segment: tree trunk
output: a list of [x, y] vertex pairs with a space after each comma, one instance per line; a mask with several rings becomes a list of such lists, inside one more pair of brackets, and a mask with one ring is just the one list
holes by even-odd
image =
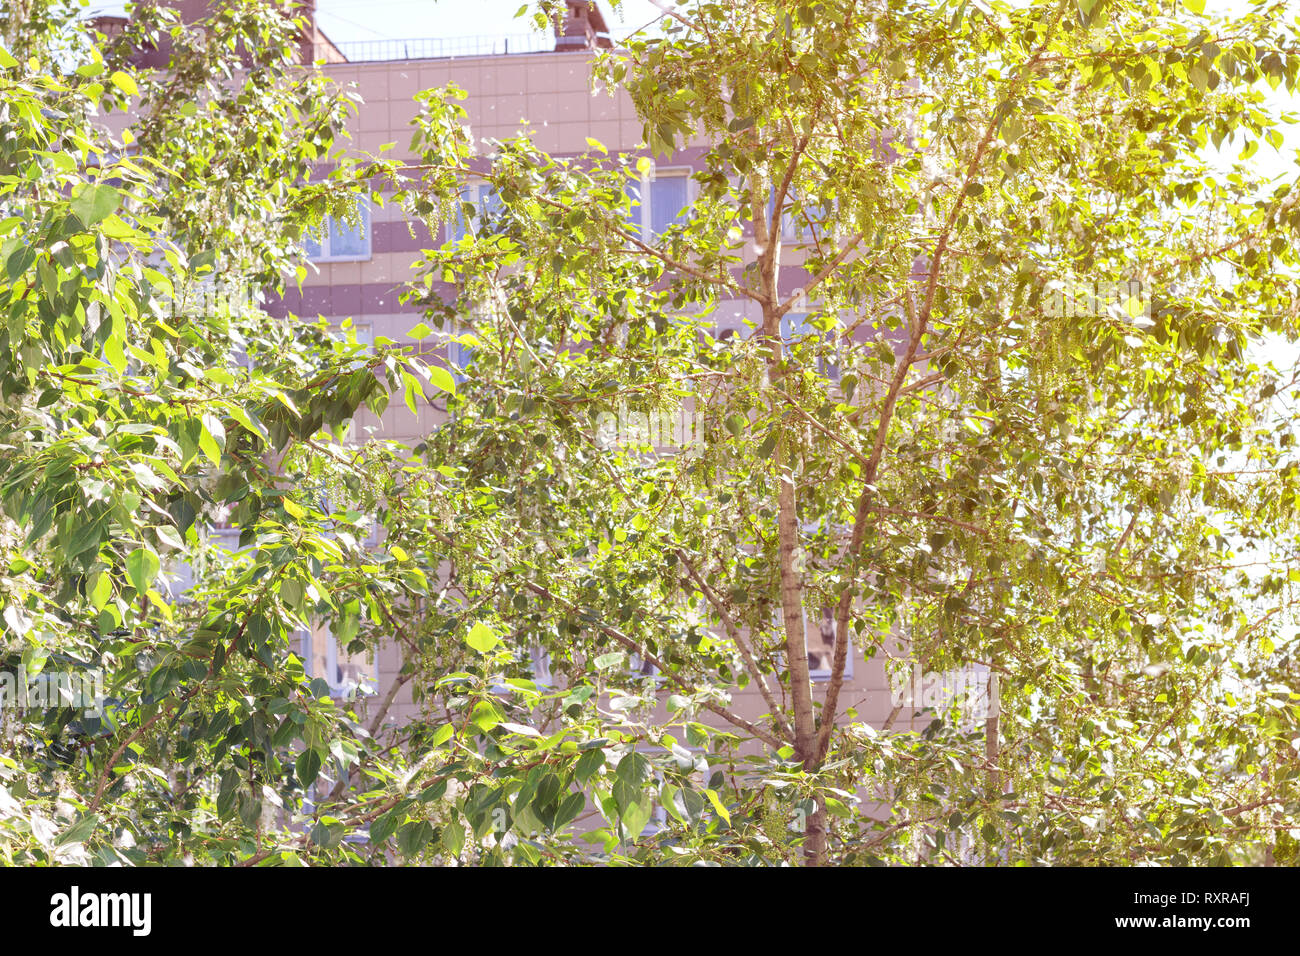
[[[789, 433], [784, 430], [775, 448], [775, 468], [778, 485], [778, 533], [780, 592], [787, 664], [790, 682], [796, 755], [807, 772], [814, 772], [820, 762], [804, 625], [802, 571], [796, 568], [796, 555], [799, 548], [799, 525], [793, 469], [789, 468], [792, 450]], [[762, 334], [767, 344], [766, 368], [769, 382], [776, 384], [783, 375], [784, 346], [781, 331], [780, 297], [777, 279], [780, 259], [779, 215], [783, 194], [777, 195], [770, 225], [764, 218], [765, 201], [762, 189], [753, 189], [750, 196], [752, 220], [757, 244], [761, 250], [758, 263], [764, 297]], [[823, 861], [825, 846], [824, 804], [818, 799], [816, 809], [807, 823], [804, 845], [805, 864], [816, 867]]]

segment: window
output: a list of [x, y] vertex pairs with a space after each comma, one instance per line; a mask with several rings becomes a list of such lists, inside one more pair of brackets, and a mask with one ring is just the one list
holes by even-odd
[[[532, 680], [539, 691], [548, 692], [555, 689], [556, 683], [551, 669], [552, 661], [548, 651], [540, 645], [530, 643], [528, 649], [528, 669]], [[515, 693], [515, 689], [507, 683], [493, 681], [492, 692], [497, 695], [505, 697]]]
[[685, 171], [671, 171], [667, 172], [656, 172], [653, 179], [649, 184], [649, 195], [648, 224], [652, 236], [662, 235], [671, 225], [686, 222], [686, 217], [684, 212], [690, 201], [689, 194], [690, 179]]
[[[814, 347], [820, 347], [817, 340], [824, 340], [834, 343], [836, 339], [835, 331], [825, 332], [815, 326], [811, 320], [813, 313], [799, 312], [790, 312], [781, 318], [781, 329], [782, 339], [787, 349], [806, 340]], [[838, 381], [841, 374], [841, 365], [834, 354], [828, 355], [823, 350], [816, 358], [816, 370], [830, 380]]]
[[371, 243], [370, 212], [368, 203], [362, 201], [357, 204], [357, 224], [353, 225], [332, 215], [325, 215], [319, 228], [311, 232], [304, 239], [304, 248], [309, 258], [314, 261], [357, 261], [371, 258]]
[[453, 378], [458, 385], [468, 378], [468, 369], [473, 360], [474, 349], [471, 343], [478, 341], [470, 332], [456, 333], [448, 339], [448, 363], [452, 372]]
[[[477, 234], [482, 223], [499, 212], [501, 208], [501, 202], [491, 184], [482, 182], [474, 182], [465, 186], [461, 192], [461, 204], [448, 224], [447, 231], [449, 241], [458, 241], [470, 234]], [[466, 214], [465, 203], [473, 207], [473, 212]]]
[[[825, 332], [814, 324], [812, 317], [818, 313], [798, 312], [790, 312], [782, 317], [780, 326], [782, 340], [787, 350], [806, 342], [808, 347], [819, 349], [814, 367], [820, 374], [833, 381], [839, 381], [842, 370], [838, 352], [836, 331]], [[743, 337], [748, 338], [757, 331], [752, 325], [740, 332]], [[818, 340], [832, 343], [829, 351]]]
[[[803, 609], [805, 639], [810, 680], [825, 681], [831, 679], [836, 638], [835, 631], [834, 608], [828, 606], [821, 608], [816, 620], [810, 620], [808, 609]], [[843, 677], [847, 679], [853, 678], [853, 647], [850, 639]], [[777, 607], [774, 618], [774, 625], [779, 631], [783, 626], [783, 612]]]
[[[815, 680], [829, 680], [831, 676], [835, 643], [836, 643], [834, 607], [823, 607], [814, 628], [809, 629], [805, 611], [805, 640], [808, 647], [810, 677]], [[849, 654], [846, 659], [844, 676], [850, 679], [853, 675], [853, 654], [850, 640]]]
[[628, 665], [627, 672], [628, 676], [636, 678], [656, 678], [657, 682], [662, 679], [659, 669], [653, 662], [644, 659], [637, 652], [628, 652]]
[[[833, 208], [829, 201], [808, 201], [802, 202], [792, 194], [788, 194], [781, 216], [781, 229], [782, 239], [788, 241], [810, 241], [827, 238], [829, 227], [828, 221]], [[775, 190], [774, 188], [767, 204], [767, 215], [770, 222], [775, 203]]]
[[985, 721], [1000, 716], [999, 676], [983, 664], [960, 665], [943, 672], [924, 672], [920, 662], [913, 661], [911, 670], [891, 668], [887, 671], [892, 705], [915, 711], [927, 711], [954, 719], [956, 727], [965, 732], [977, 730]]
[[376, 694], [378, 690], [378, 669], [376, 656], [368, 650], [353, 654], [340, 647], [326, 625], [314, 626], [305, 636], [303, 642], [308, 675], [313, 678], [323, 678], [330, 685], [331, 695], [343, 698]]
[[[447, 361], [454, 379], [458, 384], [466, 380], [469, 367], [474, 358], [475, 348], [480, 343], [471, 326], [457, 323], [450, 332], [438, 333], [447, 341]], [[503, 290], [497, 285], [483, 298], [473, 304], [471, 308], [472, 324], [500, 325], [504, 320], [508, 307]]]
[[374, 354], [374, 335], [373, 326], [369, 323], [356, 323], [352, 318], [345, 318], [336, 326], [331, 328], [329, 332], [330, 336], [342, 343], [348, 344], [353, 338], [364, 354]]
[[530, 661], [533, 678], [538, 687], [545, 690], [553, 689], [556, 685], [551, 668], [551, 659], [549, 653], [539, 645], [530, 645]]
[[662, 235], [671, 225], [684, 223], [688, 220], [685, 211], [691, 201], [692, 189], [688, 169], [670, 169], [666, 170], [656, 170], [639, 181], [630, 182], [627, 188], [628, 194], [632, 202], [631, 217], [634, 231], [651, 238]]

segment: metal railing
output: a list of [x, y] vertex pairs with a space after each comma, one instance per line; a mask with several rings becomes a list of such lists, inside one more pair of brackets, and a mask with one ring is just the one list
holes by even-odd
[[[500, 55], [520, 53], [553, 52], [556, 45], [553, 34], [524, 33], [508, 35], [437, 38], [394, 39], [368, 41], [351, 41], [332, 44], [349, 62], [364, 62]], [[329, 45], [316, 45], [315, 58], [326, 58], [330, 49]]]

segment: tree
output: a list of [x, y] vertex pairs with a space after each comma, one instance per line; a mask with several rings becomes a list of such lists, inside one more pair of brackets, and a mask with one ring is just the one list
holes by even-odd
[[[1284, 817], [1295, 800], [1292, 602], [1295, 474], [1286, 394], [1294, 376], [1257, 358], [1264, 338], [1295, 339], [1292, 183], [1260, 182], [1243, 164], [1214, 177], [1204, 150], [1241, 137], [1244, 156], [1281, 139], [1257, 86], [1295, 83], [1295, 37], [1274, 4], [1232, 21], [1151, 3], [934, 4], [841, 2], [683, 4], [664, 38], [640, 40], [603, 61], [601, 80], [629, 88], [653, 150], [664, 155], [701, 136], [708, 147], [690, 216], [659, 238], [628, 225], [632, 160], [593, 150], [583, 163], [552, 160], [519, 141], [499, 145], [491, 177], [501, 208], [474, 239], [429, 253], [426, 278], [458, 282], [460, 298], [428, 313], [465, 334], [474, 354], [447, 425], [426, 442], [427, 479], [404, 488], [402, 536], [422, 533], [425, 561], [453, 568], [441, 608], [449, 635], [471, 622], [511, 635], [497, 659], [445, 693], [445, 706], [531, 642], [545, 646], [563, 710], [535, 725], [545, 741], [494, 762], [493, 800], [519, 813], [538, 773], [587, 775], [551, 753], [564, 733], [616, 742], [588, 785], [607, 821], [605, 850], [644, 860], [786, 859], [786, 820], [807, 815], [806, 861], [1244, 862], [1293, 852]], [[940, 713], [923, 734], [878, 734], [839, 699], [848, 652], [882, 655], [899, 636], [929, 669], [981, 663], [1000, 676], [1002, 717], [974, 732]], [[650, 412], [683, 403], [706, 416], [703, 454], [672, 457], [601, 446], [595, 427], [627, 406]], [[834, 607], [835, 653], [824, 703], [809, 687], [804, 610]], [[720, 304], [737, 299], [758, 314], [753, 335], [719, 343], [706, 333]], [[751, 722], [727, 707], [729, 688], [762, 687], [771, 713]], [[654, 838], [637, 840], [651, 778], [671, 820]], [[800, 290], [783, 281], [789, 219], [803, 226]], [[464, 160], [429, 142], [424, 170], [443, 176]], [[653, 680], [627, 676], [621, 654], [655, 665]], [[798, 335], [781, 324], [803, 302], [813, 316]], [[432, 184], [405, 197], [417, 211], [446, 188]], [[889, 806], [873, 816], [854, 805], [876, 798]]]
[[[322, 597], [319, 575], [367, 577], [381, 594], [397, 573], [368, 568], [355, 515], [323, 513], [318, 496], [291, 494], [302, 448], [336, 433], [364, 403], [384, 407], [399, 373], [397, 361], [312, 328], [267, 323], [252, 299], [295, 266], [295, 236], [357, 190], [346, 163], [334, 180], [307, 184], [313, 163], [330, 157], [350, 100], [317, 76], [292, 74], [297, 27], [281, 14], [242, 0], [221, 6], [203, 23], [183, 27], [169, 12], [146, 6], [119, 44], [107, 44], [76, 19], [76, 5], [39, 1], [3, 15], [0, 181], [3, 326], [0, 330], [0, 460], [5, 746], [0, 758], [0, 850], [7, 862], [235, 860], [250, 857], [277, 807], [300, 807], [323, 765], [349, 765], [370, 747], [368, 736], [288, 652], [288, 636]], [[224, 561], [207, 532], [223, 507], [244, 530], [240, 555]], [[135, 71], [126, 56], [145, 40], [170, 46], [169, 71]], [[82, 706], [80, 677], [102, 673], [103, 706]], [[319, 820], [312, 838], [328, 847], [342, 837], [342, 826]], [[189, 566], [195, 584], [181, 595], [167, 577]], [[135, 122], [118, 136], [109, 125], [129, 110]], [[340, 631], [357, 616], [342, 606]]]
[[[708, 154], [689, 213], [659, 237], [634, 226], [629, 188], [650, 161], [592, 150], [579, 162], [546, 157], [524, 139], [495, 144], [489, 178], [498, 200], [467, 237], [426, 252], [409, 295], [427, 313], [410, 338], [453, 337], [455, 362], [380, 340], [375, 353], [242, 314], [198, 315], [181, 328], [159, 315], [157, 253], [178, 276], [201, 269], [205, 248], [260, 284], [291, 268], [293, 232], [367, 188], [432, 223], [459, 212], [473, 151], [455, 89], [422, 93], [411, 164], [367, 159], [306, 186], [307, 164], [331, 151], [333, 125], [259, 130], [266, 157], [227, 177], [219, 158], [243, 142], [218, 105], [257, 76], [273, 116], [318, 116], [279, 98], [334, 95], [288, 70], [291, 29], [241, 3], [221, 25], [269, 49], [264, 75], [213, 54], [235, 80], [208, 114], [211, 155], [183, 185], [166, 176], [170, 132], [138, 157], [90, 167], [48, 149], [54, 135], [97, 144], [88, 104], [154, 84], [89, 53], [73, 77], [6, 72], [4, 303], [3, 509], [8, 521], [5, 634], [29, 671], [63, 655], [106, 668], [114, 701], [104, 725], [33, 713], [0, 771], [0, 846], [12, 861], [60, 859], [79, 852], [132, 862], [173, 853], [244, 863], [421, 858], [447, 862], [942, 863], [1256, 862], [1294, 859], [1297, 705], [1292, 602], [1297, 488], [1287, 398], [1295, 376], [1258, 358], [1259, 342], [1296, 340], [1292, 185], [1262, 182], [1244, 165], [1215, 178], [1202, 158], [1208, 142], [1278, 145], [1258, 82], [1293, 88], [1300, 59], [1279, 3], [1230, 21], [1144, 2], [994, 4], [752, 0], [681, 5], [667, 32], [601, 58], [597, 79], [629, 89], [656, 154], [702, 136]], [[979, 662], [1000, 676], [1001, 718], [972, 731], [953, 707], [931, 709], [918, 732], [873, 728], [840, 696], [847, 660], [901, 651], [935, 671]], [[390, 695], [362, 720], [305, 679], [287, 635], [311, 618], [359, 648], [397, 640], [421, 717], [389, 727]], [[349, 440], [342, 428], [360, 404], [390, 399], [445, 401], [449, 421], [414, 448]], [[833, 608], [835, 648], [824, 699], [809, 685], [805, 612]], [[257, 228], [189, 231], [184, 216], [206, 197], [229, 197]], [[198, 533], [216, 505], [232, 507], [246, 551], [222, 560]], [[700, 423], [676, 455], [643, 430], [654, 412]], [[194, 567], [194, 587], [172, 599], [155, 585], [166, 551]], [[750, 303], [753, 334], [714, 338], [713, 317], [730, 301]], [[155, 99], [164, 129], [187, 130], [183, 95]], [[731, 696], [757, 686], [768, 713], [741, 714]], [[229, 369], [232, 350], [255, 356], [251, 370]], [[362, 547], [373, 515], [384, 542]]]

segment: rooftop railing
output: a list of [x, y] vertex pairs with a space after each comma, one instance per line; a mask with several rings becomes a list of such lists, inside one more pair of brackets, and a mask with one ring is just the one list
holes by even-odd
[[[500, 55], [522, 53], [553, 52], [556, 47], [555, 37], [551, 34], [523, 33], [524, 34], [438, 38], [392, 39], [368, 41], [352, 41], [332, 44], [349, 62], [362, 62], [428, 59]], [[326, 58], [330, 45], [317, 45], [316, 54], [317, 58]]]

